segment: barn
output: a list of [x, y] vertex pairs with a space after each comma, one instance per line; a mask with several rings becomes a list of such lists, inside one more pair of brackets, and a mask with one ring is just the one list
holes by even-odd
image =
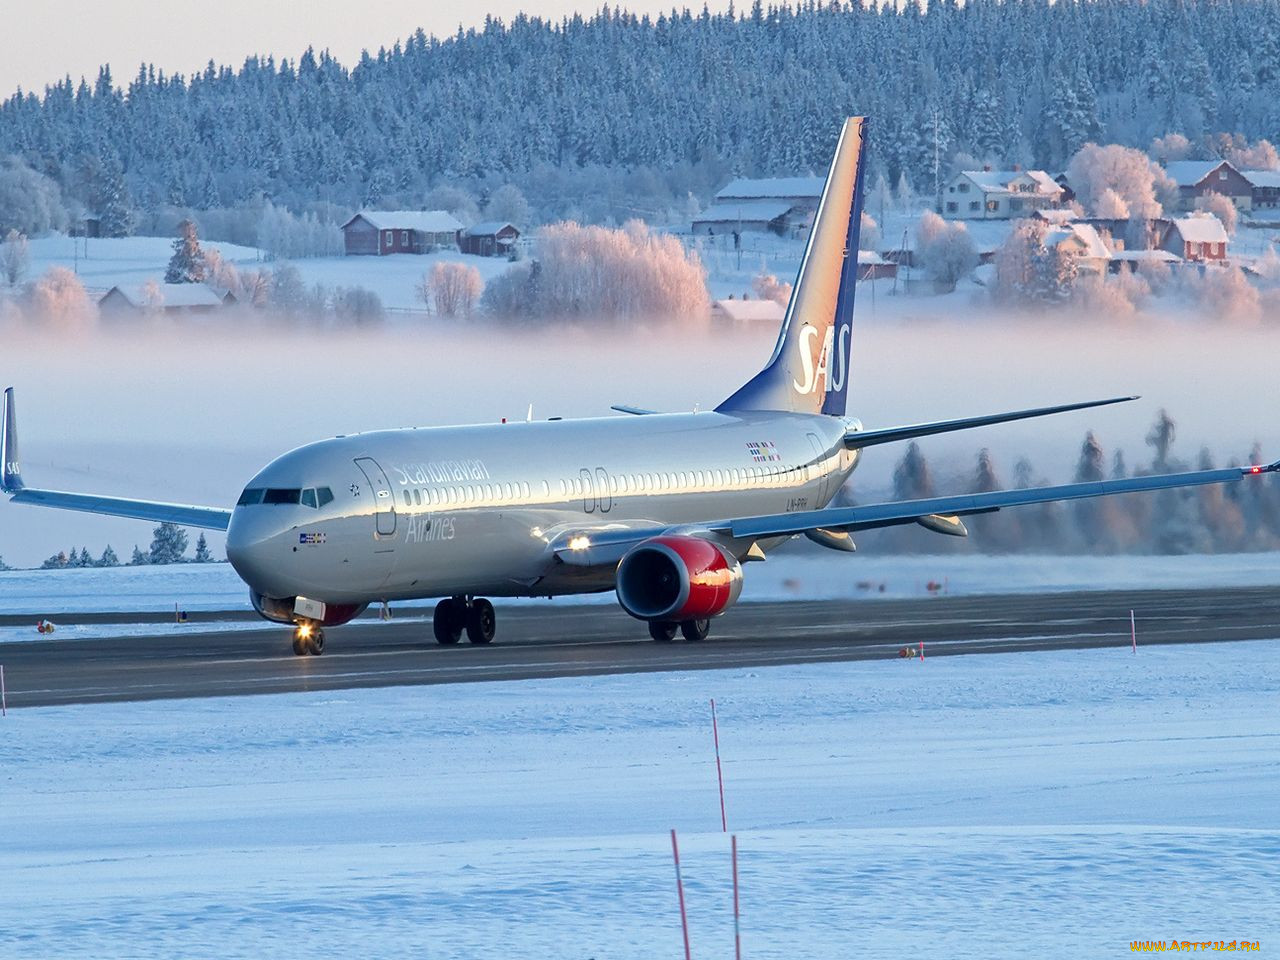
[[346, 255], [388, 255], [398, 253], [426, 254], [442, 247], [457, 247], [463, 224], [447, 211], [373, 211], [365, 210], [358, 213], [342, 225]]
[[1169, 162], [1164, 165], [1165, 171], [1178, 187], [1180, 207], [1187, 211], [1194, 210], [1197, 199], [1211, 193], [1216, 193], [1230, 198], [1237, 208], [1244, 211], [1252, 210], [1254, 188], [1251, 182], [1228, 161], [1219, 159], [1204, 161], [1188, 160]]
[[459, 248], [463, 253], [489, 257], [509, 255], [520, 237], [520, 230], [510, 222], [490, 221], [476, 224], [462, 231], [459, 237]]
[[97, 301], [103, 316], [130, 317], [150, 313], [157, 313], [170, 317], [210, 314], [237, 303], [235, 296], [228, 291], [220, 292], [200, 283], [157, 283], [138, 286], [115, 285]]
[[1186, 260], [1209, 263], [1224, 263], [1227, 257], [1228, 236], [1221, 222], [1217, 217], [1207, 214], [1199, 214], [1167, 221], [1158, 247]]
[[770, 231], [783, 236], [788, 228], [792, 205], [786, 201], [727, 201], [716, 203], [692, 219], [692, 230], [694, 234], [723, 235]]

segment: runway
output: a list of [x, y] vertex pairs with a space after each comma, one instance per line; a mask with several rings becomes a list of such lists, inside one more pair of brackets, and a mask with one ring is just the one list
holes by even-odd
[[[706, 642], [659, 644], [648, 639], [644, 626], [611, 605], [547, 606], [518, 605], [499, 609], [499, 641], [488, 647], [435, 645], [428, 620], [401, 617], [388, 623], [365, 619], [328, 631], [327, 652], [321, 657], [294, 657], [287, 627], [264, 625], [262, 629], [217, 632], [207, 623], [190, 623], [175, 637], [124, 637], [96, 640], [43, 639], [0, 646], [10, 707], [432, 684], [654, 671], [713, 669], [897, 657], [901, 648], [925, 643], [925, 657], [1130, 645], [1129, 609], [1136, 610], [1139, 645], [1270, 639], [1280, 635], [1280, 590], [1252, 588], [1223, 590], [1126, 591], [950, 598], [741, 604], [715, 622]], [[110, 618], [139, 622], [142, 615], [113, 614]]]

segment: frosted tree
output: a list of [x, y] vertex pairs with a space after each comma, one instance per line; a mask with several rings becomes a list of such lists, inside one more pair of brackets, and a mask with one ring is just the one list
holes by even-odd
[[93, 561], [87, 550], [87, 547], [82, 547], [76, 559], [76, 564], [78, 567], [85, 568], [93, 566]]
[[903, 169], [899, 176], [895, 193], [897, 209], [905, 214], [914, 211], [916, 207], [916, 197], [907, 175], [907, 171]]
[[470, 317], [483, 292], [484, 284], [478, 269], [473, 266], [456, 262], [439, 262], [434, 264], [419, 288], [419, 294], [438, 315], [451, 318], [459, 316]]
[[165, 522], [156, 527], [153, 532], [153, 538], [146, 561], [151, 564], [173, 564], [183, 562], [183, 556], [188, 546], [188, 538], [185, 530], [176, 524]]
[[785, 306], [789, 302], [792, 292], [793, 284], [780, 280], [773, 274], [760, 273], [753, 277], [752, 284], [753, 293], [758, 299], [774, 301]]
[[880, 249], [881, 243], [881, 234], [878, 222], [864, 211], [861, 216], [859, 236], [859, 250], [876, 251]]
[[946, 221], [932, 211], [924, 211], [917, 226], [917, 251], [923, 267], [932, 278], [949, 288], [954, 288], [957, 282], [977, 266], [978, 258], [976, 248], [965, 224], [958, 221]]
[[1221, 223], [1229, 236], [1235, 236], [1238, 220], [1238, 210], [1232, 200], [1224, 195], [1213, 191], [1210, 191], [1196, 198], [1194, 209], [1214, 215]]
[[1114, 220], [1127, 220], [1130, 216], [1129, 204], [1111, 187], [1105, 187], [1094, 201], [1093, 215], [1100, 218]]
[[932, 497], [935, 491], [932, 477], [926, 460], [917, 443], [912, 441], [903, 456], [895, 468], [893, 478], [894, 500], [908, 500]]
[[1067, 177], [1081, 204], [1090, 212], [1095, 211], [1104, 193], [1110, 189], [1127, 207], [1132, 217], [1153, 218], [1161, 215], [1162, 207], [1157, 198], [1158, 185], [1168, 180], [1162, 169], [1139, 150], [1116, 145], [1102, 146], [1090, 143], [1080, 149], [1071, 159], [1067, 167]]
[[1148, 151], [1151, 157], [1160, 163], [1171, 162], [1187, 159], [1190, 155], [1192, 150], [1191, 144], [1187, 137], [1180, 133], [1174, 132], [1153, 140]]
[[162, 315], [166, 303], [162, 286], [154, 279], [149, 279], [140, 289], [143, 313], [152, 318]]
[[195, 223], [189, 219], [184, 219], [178, 226], [178, 236], [173, 243], [173, 254], [170, 259], [165, 276], [165, 283], [203, 283], [206, 278], [206, 267], [204, 253], [200, 246]]
[[381, 300], [377, 293], [360, 286], [349, 288], [341, 288], [335, 291], [333, 297], [333, 313], [340, 322], [358, 325], [366, 325], [382, 321], [385, 317], [385, 311]]
[[524, 195], [519, 188], [511, 184], [504, 184], [493, 192], [484, 207], [484, 216], [487, 220], [508, 222], [522, 229], [527, 228], [531, 221], [530, 207]]
[[58, 185], [48, 177], [33, 170], [15, 156], [0, 160], [0, 234], [15, 230], [27, 236], [36, 236], [67, 226], [67, 216]]
[[205, 535], [202, 531], [198, 537], [195, 548], [194, 562], [199, 563], [211, 563], [214, 559], [209, 549]]
[[105, 548], [101, 556], [95, 565], [99, 567], [109, 568], [119, 566], [120, 562], [113, 548], [108, 544]]
[[0, 555], [0, 572], [10, 571], [12, 568], [6, 564], [2, 555]]
[[1260, 139], [1255, 143], [1247, 145], [1235, 146], [1224, 152], [1223, 156], [1239, 169], [1248, 170], [1273, 170], [1280, 169], [1280, 154], [1275, 147], [1266, 139]]
[[1158, 473], [1168, 472], [1170, 468], [1170, 451], [1176, 436], [1176, 424], [1165, 409], [1161, 408], [1152, 427], [1145, 438], [1147, 445], [1152, 447], [1153, 451], [1152, 469]]
[[29, 267], [30, 260], [28, 242], [26, 236], [11, 228], [0, 245], [0, 272], [10, 287], [16, 286], [24, 277]]
[[134, 566], [146, 565], [150, 563], [148, 555], [142, 551], [138, 545], [134, 546], [129, 565]]
[[68, 330], [89, 327], [97, 318], [96, 306], [90, 301], [82, 283], [72, 271], [62, 267], [53, 267], [32, 285], [29, 294], [29, 315], [35, 322]]

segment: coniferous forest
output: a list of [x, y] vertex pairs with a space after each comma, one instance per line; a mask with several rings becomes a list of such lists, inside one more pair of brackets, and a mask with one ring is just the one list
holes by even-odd
[[1057, 169], [1089, 139], [1145, 147], [1153, 137], [1179, 131], [1209, 154], [1219, 132], [1274, 138], [1280, 129], [1280, 5], [1270, 0], [979, 0], [934, 2], [760, 4], [721, 14], [677, 12], [650, 20], [613, 8], [556, 22], [523, 16], [440, 39], [419, 33], [348, 65], [311, 50], [292, 60], [249, 59], [237, 67], [211, 64], [196, 76], [169, 76], [147, 65], [126, 76], [118, 63], [86, 81], [69, 79], [43, 91], [19, 91], [0, 104], [0, 149], [58, 183], [63, 195], [103, 214], [105, 229], [127, 232], [135, 212], [170, 206], [211, 209], [264, 198], [296, 209], [321, 202], [343, 207], [414, 203], [440, 184], [463, 183], [481, 196], [503, 183], [515, 183], [550, 212], [562, 214], [590, 170], [638, 197], [704, 198], [729, 176], [822, 170], [840, 118], [856, 112], [874, 117], [875, 173], [932, 190], [935, 156], [944, 164], [960, 154], [982, 161]]

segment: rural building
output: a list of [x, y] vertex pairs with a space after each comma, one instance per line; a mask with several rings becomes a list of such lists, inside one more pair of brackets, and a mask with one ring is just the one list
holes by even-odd
[[723, 236], [735, 233], [770, 231], [783, 236], [790, 225], [791, 205], [784, 201], [732, 201], [716, 203], [699, 215], [693, 218], [692, 229], [694, 234], [717, 235]]
[[1075, 255], [1079, 272], [1100, 275], [1107, 270], [1111, 252], [1099, 233], [1092, 225], [1081, 223], [1073, 223], [1063, 226], [1055, 226], [1046, 231], [1044, 241], [1046, 248], [1059, 250]]
[[1268, 170], [1242, 170], [1241, 175], [1250, 183], [1252, 190], [1252, 209], [1273, 209], [1280, 206], [1280, 171]]
[[765, 201], [786, 202], [795, 212], [808, 214], [810, 219], [820, 203], [825, 181], [823, 177], [778, 177], [757, 179], [735, 179], [716, 194], [715, 202]]
[[1202, 213], [1185, 217], [1162, 221], [1163, 230], [1158, 247], [1184, 260], [1208, 263], [1222, 263], [1226, 261], [1228, 238], [1222, 223], [1214, 216]]
[[477, 224], [462, 231], [458, 240], [459, 248], [463, 253], [489, 257], [498, 256], [508, 256], [511, 252], [520, 236], [519, 229], [509, 222], [490, 221]]
[[786, 307], [777, 301], [765, 299], [735, 299], [731, 298], [719, 300], [712, 302], [711, 313], [712, 319], [746, 324], [755, 323], [765, 323], [775, 327], [781, 323]]
[[1131, 273], [1136, 271], [1144, 264], [1158, 263], [1168, 265], [1181, 263], [1180, 258], [1164, 249], [1141, 249], [1139, 250], [1113, 250], [1107, 264], [1107, 268], [1110, 273], [1117, 274], [1125, 270]]
[[1178, 187], [1180, 208], [1185, 211], [1193, 211], [1197, 199], [1209, 193], [1215, 193], [1229, 197], [1238, 209], [1246, 211], [1252, 209], [1254, 185], [1226, 160], [1216, 159], [1207, 161], [1184, 160], [1165, 163], [1163, 168]]
[[463, 224], [447, 211], [366, 211], [356, 214], [342, 226], [346, 255], [386, 255], [398, 253], [425, 254], [441, 247], [457, 247]]
[[944, 188], [943, 215], [953, 219], [1015, 219], [1025, 217], [1037, 210], [1061, 207], [1063, 188], [1046, 172], [1039, 170], [996, 170], [984, 169], [961, 171], [955, 174]]
[[858, 268], [857, 279], [862, 281], [886, 278], [891, 279], [897, 277], [898, 264], [886, 259], [874, 251], [858, 250]]
[[104, 316], [130, 317], [150, 313], [157, 313], [172, 317], [210, 314], [237, 303], [235, 296], [228, 291], [220, 292], [204, 284], [196, 283], [158, 283], [144, 285], [114, 286], [97, 302]]

